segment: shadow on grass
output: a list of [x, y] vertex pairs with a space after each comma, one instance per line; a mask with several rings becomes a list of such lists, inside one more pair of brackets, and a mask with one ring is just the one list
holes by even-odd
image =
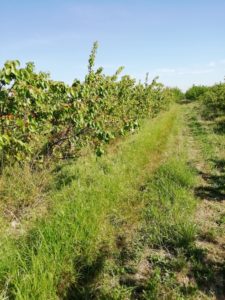
[[[79, 276], [78, 280], [74, 283], [70, 284], [67, 288], [66, 292], [62, 298], [60, 299], [67, 300], [85, 300], [96, 299], [95, 291], [92, 286], [95, 282], [102, 271], [106, 257], [105, 253], [100, 253], [96, 260], [91, 264], [86, 264], [82, 262], [78, 264], [76, 263], [74, 268], [79, 269]], [[81, 264], [80, 268], [77, 266]]]
[[80, 175], [76, 169], [70, 168], [71, 164], [72, 164], [72, 160], [71, 160], [68, 162], [63, 164], [56, 167], [53, 172], [55, 181], [54, 180], [55, 188], [58, 190], [60, 190], [66, 186], [70, 185], [74, 181], [78, 180]]
[[184, 99], [183, 99], [179, 101], [179, 104], [185, 104], [183, 105], [188, 104], [195, 102], [196, 102], [196, 100]]
[[189, 121], [188, 119], [189, 124], [189, 128], [190, 128], [192, 133], [196, 136], [201, 136], [201, 137], [205, 135], [206, 134], [206, 130], [199, 121], [196, 117], [197, 116], [190, 116]]
[[193, 248], [189, 253], [190, 257], [189, 258], [191, 262], [191, 268], [189, 276], [194, 279], [197, 284], [199, 289], [203, 291], [205, 294], [210, 295], [215, 294], [217, 299], [225, 299], [225, 262], [216, 262], [211, 260], [207, 258], [207, 254], [206, 251], [200, 248]]
[[[209, 295], [212, 293], [216, 295], [216, 299], [225, 299], [225, 262], [217, 262], [210, 260], [207, 256], [205, 251], [201, 249], [197, 248], [191, 253], [192, 257], [192, 265], [191, 274], [195, 280], [201, 290], [205, 293]], [[216, 201], [220, 202], [225, 200], [225, 159], [212, 159], [213, 167], [212, 169], [217, 171], [216, 175], [211, 173], [199, 172], [200, 176], [205, 180], [206, 185], [197, 187], [195, 190], [195, 195], [201, 199], [212, 201]]]
[[225, 160], [223, 159], [219, 160], [213, 159], [212, 161], [219, 174], [218, 175], [203, 173], [205, 172], [199, 172], [202, 177], [206, 183], [208, 185], [204, 186], [200, 186], [195, 189], [195, 195], [200, 198], [203, 199], [211, 201], [221, 201], [225, 200]]
[[224, 135], [225, 133], [225, 120], [220, 121], [216, 122], [216, 124], [214, 128], [214, 132], [218, 134]]

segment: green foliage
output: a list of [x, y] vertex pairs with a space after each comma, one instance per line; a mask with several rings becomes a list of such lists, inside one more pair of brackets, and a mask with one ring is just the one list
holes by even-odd
[[179, 102], [184, 99], [185, 95], [184, 94], [179, 88], [175, 87], [176, 88], [171, 88], [169, 89], [171, 94], [172, 94], [173, 100], [177, 102]]
[[191, 88], [186, 91], [185, 95], [186, 99], [193, 101], [198, 100], [199, 97], [205, 93], [208, 89], [208, 87], [204, 86], [199, 86], [193, 85]]
[[98, 155], [103, 154], [102, 145], [119, 136], [133, 131], [139, 127], [140, 119], [151, 116], [168, 107], [169, 103], [180, 97], [180, 91], [167, 88], [153, 80], [151, 84], [144, 84], [138, 83], [128, 75], [118, 78], [123, 68], [119, 68], [112, 76], [103, 75], [103, 68], [94, 69], [96, 54], [98, 45], [95, 41], [89, 58], [88, 71], [84, 81], [75, 80], [71, 87], [62, 82], [50, 80], [49, 74], [41, 72], [37, 74], [33, 63], [27, 63], [25, 67], [21, 69], [19, 61], [7, 61], [0, 71], [0, 148], [1, 164], [5, 164], [23, 160], [34, 163], [42, 163], [47, 157], [64, 158], [77, 156], [82, 146], [89, 145], [96, 149]]
[[223, 117], [225, 114], [225, 83], [217, 84], [209, 88], [208, 91], [203, 94], [200, 98], [202, 102], [203, 109], [203, 113], [204, 117], [209, 118]]
[[219, 83], [221, 84], [216, 84], [210, 87], [200, 86], [194, 86], [186, 92], [186, 98], [190, 100], [196, 100], [200, 101], [201, 107], [201, 113], [202, 117], [208, 120], [214, 120], [216, 123], [217, 131], [223, 133], [225, 132], [225, 118], [224, 120], [225, 112], [225, 83]]

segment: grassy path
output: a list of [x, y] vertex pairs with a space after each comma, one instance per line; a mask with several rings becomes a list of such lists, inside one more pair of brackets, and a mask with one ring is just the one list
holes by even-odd
[[191, 105], [174, 106], [169, 112], [160, 114], [156, 119], [144, 122], [142, 130], [109, 148], [108, 154], [99, 159], [91, 155], [85, 158], [80, 158], [76, 164], [64, 166], [58, 173], [52, 198], [53, 204], [51, 212], [35, 223], [32, 230], [18, 239], [2, 237], [0, 252], [0, 286], [2, 299], [44, 299], [80, 300], [84, 299], [121, 300], [138, 299], [142, 300], [159, 299], [224, 299], [224, 243], [225, 212], [224, 207], [224, 168], [225, 154], [223, 150], [225, 145], [224, 136], [215, 134], [210, 124], [204, 122], [197, 117], [197, 109]]
[[192, 145], [192, 149], [196, 149], [191, 162], [196, 166], [199, 179], [199, 183], [195, 190], [195, 194], [199, 199], [196, 215], [196, 219], [199, 227], [199, 234], [196, 243], [198, 247], [202, 252], [200, 260], [202, 261], [202, 279], [200, 281], [200, 285], [204, 291], [208, 294], [210, 299], [225, 299], [225, 172], [224, 168], [225, 156], [225, 136], [217, 131], [216, 122], [206, 121], [200, 118], [200, 108], [195, 104], [193, 110], [192, 108], [189, 120], [193, 137]]
[[17, 240], [11, 239], [6, 240], [1, 244], [0, 267], [0, 279], [3, 298], [30, 299], [50, 299], [65, 298], [70, 291], [76, 288], [82, 274], [92, 266], [115, 246], [115, 240], [119, 230], [118, 224], [124, 224], [128, 228], [138, 222], [141, 209], [144, 205], [142, 201], [137, 201], [139, 188], [149, 174], [161, 164], [167, 155], [167, 150], [173, 145], [180, 127], [181, 116], [179, 107], [175, 107], [168, 112], [163, 114], [154, 120], [146, 122], [141, 131], [120, 144], [117, 150], [98, 160], [94, 157], [82, 158], [74, 165], [67, 166], [61, 172], [60, 183], [53, 198], [55, 203], [54, 208], [49, 217], [39, 221], [29, 234]]
[[[210, 130], [210, 126], [198, 118], [199, 110], [191, 105], [185, 105], [182, 112], [184, 121], [179, 123], [180, 129], [177, 135], [175, 144], [170, 145], [170, 150], [163, 164], [156, 169], [154, 174], [150, 172], [138, 195], [138, 199], [144, 199], [145, 204], [139, 228], [133, 238], [129, 240], [129, 234], [121, 235], [118, 249], [108, 258], [100, 275], [94, 280], [83, 285], [83, 290], [76, 290], [71, 299], [186, 299], [225, 299], [225, 290], [224, 259], [225, 255], [224, 242], [224, 191], [223, 170], [220, 166], [224, 160], [224, 137], [217, 135]], [[209, 180], [209, 176], [205, 176], [206, 172], [213, 177]], [[220, 164], [215, 165], [219, 160]]]

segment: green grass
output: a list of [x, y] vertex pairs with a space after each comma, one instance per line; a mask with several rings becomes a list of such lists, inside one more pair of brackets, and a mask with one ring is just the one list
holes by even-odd
[[213, 160], [219, 159], [220, 160], [225, 159], [225, 155], [224, 150], [225, 145], [224, 132], [218, 132], [217, 127], [220, 120], [219, 118], [209, 121], [204, 119], [201, 115], [201, 108], [198, 103], [190, 105], [192, 106], [188, 108], [189, 114], [189, 124], [192, 133], [201, 151], [201, 153], [207, 163], [211, 168], [216, 170]]
[[[83, 270], [90, 272], [98, 261], [115, 243], [115, 220], [120, 220], [124, 223], [131, 224], [137, 220], [142, 206], [137, 196], [141, 183], [145, 181], [149, 173], [159, 166], [165, 156], [167, 148], [173, 143], [181, 125], [182, 114], [180, 108], [175, 107], [169, 112], [162, 114], [153, 121], [147, 121], [139, 133], [132, 136], [118, 145], [117, 149], [99, 159], [91, 155], [86, 158], [81, 158], [74, 164], [64, 166], [57, 176], [54, 192], [51, 197], [52, 208], [47, 217], [42, 218], [34, 224], [32, 229], [26, 234], [17, 239], [11, 237], [2, 239], [0, 253], [0, 281], [3, 295], [13, 299], [54, 299], [66, 297], [67, 293], [72, 291], [82, 279]], [[186, 232], [185, 239], [189, 239], [189, 233], [185, 229], [181, 229], [182, 234]], [[181, 183], [187, 179], [181, 175], [179, 179]]]
[[[13, 178], [10, 171], [2, 176], [5, 206], [18, 215], [21, 222], [21, 229], [9, 229], [7, 215], [0, 218], [1, 245], [0, 250], [0, 299], [80, 299], [120, 300], [135, 299], [145, 300], [156, 299], [210, 299], [210, 293], [218, 293], [213, 289], [220, 270], [207, 256], [207, 251], [198, 245], [199, 238], [214, 242], [218, 237], [218, 232], [209, 229], [204, 233], [195, 217], [199, 202], [194, 193], [201, 182], [198, 175], [199, 160], [208, 172], [212, 172], [214, 183], [213, 192], [217, 189], [222, 193], [224, 184], [219, 177], [223, 178], [223, 136], [214, 132], [214, 125], [198, 118], [196, 109], [191, 104], [175, 106], [169, 111], [161, 114], [153, 120], [146, 120], [138, 132], [108, 147], [106, 155], [98, 158], [86, 150], [85, 155], [76, 161], [70, 161], [54, 168], [51, 175], [44, 170], [40, 172], [40, 182], [37, 173], [17, 168], [17, 176]], [[222, 233], [224, 222], [224, 214], [221, 209], [215, 220]], [[40, 210], [32, 209], [40, 195], [44, 197]], [[23, 216], [23, 212], [26, 207], [31, 208], [29, 213]], [[19, 201], [13, 202], [15, 196]]]
[[196, 200], [192, 194], [191, 189], [194, 185], [194, 181], [195, 177], [192, 169], [186, 164], [185, 160], [181, 158], [171, 159], [159, 168], [154, 177], [150, 181], [148, 185], [148, 191], [147, 195], [150, 199], [149, 204], [146, 210], [146, 214], [145, 218], [149, 234], [148, 238], [151, 245], [154, 246], [174, 249], [180, 247], [185, 248], [190, 246], [195, 241], [196, 231], [196, 227], [193, 221], [193, 214], [196, 204]]
[[[201, 198], [196, 198], [196, 193], [201, 182], [198, 171], [199, 167], [206, 166], [208, 172], [213, 172], [213, 193], [218, 189], [217, 194], [223, 192], [224, 181], [218, 180], [224, 175], [217, 172], [223, 172], [224, 161], [223, 157], [223, 149], [224, 138], [214, 132], [213, 125], [197, 118], [197, 110], [189, 105], [186, 107], [186, 124], [181, 132], [182, 136], [173, 148], [167, 149], [167, 157], [155, 172], [149, 174], [137, 195], [139, 201], [144, 203], [141, 227], [132, 241], [124, 239], [122, 247], [108, 260], [99, 279], [86, 287], [86, 291], [102, 300], [109, 299], [143, 299], [147, 300], [154, 299], [209, 299], [222, 296], [223, 287], [221, 282], [224, 278], [224, 262], [219, 257], [221, 248], [214, 242], [218, 239], [221, 244], [221, 237], [218, 230], [210, 229], [204, 237], [200, 224], [206, 224], [210, 222], [207, 218], [202, 220], [201, 210]], [[214, 219], [222, 233], [224, 221], [224, 213], [220, 210], [224, 207], [214, 201], [214, 208], [217, 212]], [[202, 246], [203, 237], [207, 244], [212, 243], [212, 253], [208, 255], [209, 250]], [[193, 137], [196, 143], [193, 145]], [[211, 258], [215, 255], [215, 261]], [[191, 127], [191, 131], [186, 128]]]
[[[185, 289], [183, 285], [177, 278], [178, 274], [184, 274], [185, 276], [195, 244], [197, 229], [194, 220], [194, 214], [196, 207], [196, 200], [193, 195], [193, 188], [196, 181], [196, 175], [194, 171], [186, 162], [186, 158], [183, 152], [176, 155], [171, 154], [166, 162], [158, 168], [154, 174], [149, 174], [144, 186], [137, 196], [139, 200], [145, 203], [142, 215], [141, 227], [137, 233], [135, 239], [131, 242], [128, 241], [120, 252], [116, 254], [113, 263], [105, 266], [105, 270], [96, 284], [92, 292], [97, 294], [97, 299], [144, 299], [186, 299], [193, 296], [196, 296], [197, 286], [190, 283]], [[141, 274], [140, 265], [141, 261], [148, 265], [144, 278], [140, 282], [137, 275]], [[114, 282], [113, 291], [112, 290], [112, 282]], [[121, 255], [125, 256], [125, 260]]]
[[150, 248], [155, 249], [155, 254], [150, 254], [148, 259], [152, 267], [152, 273], [146, 283], [143, 295], [143, 299], [185, 299], [192, 295], [194, 287], [189, 284], [190, 291], [183, 290], [183, 286], [177, 278], [178, 274], [185, 274], [188, 264], [188, 257], [195, 246], [195, 242], [197, 234], [197, 227], [194, 220], [194, 215], [196, 207], [196, 200], [193, 194], [193, 190], [196, 180], [196, 175], [192, 168], [187, 163], [185, 157], [182, 156], [169, 159], [166, 163], [159, 168], [154, 176], [149, 182], [147, 196], [149, 200], [145, 213], [145, 238]]

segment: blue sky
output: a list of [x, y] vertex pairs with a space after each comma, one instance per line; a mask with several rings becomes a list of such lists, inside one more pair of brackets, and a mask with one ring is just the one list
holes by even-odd
[[37, 70], [50, 72], [53, 79], [66, 81], [70, 83], [76, 78], [83, 78], [87, 69], [87, 62], [91, 47], [96, 39], [99, 43], [99, 47], [96, 64], [104, 67], [106, 73], [112, 74], [120, 65], [125, 66], [125, 73], [129, 74], [138, 79], [143, 79], [148, 71], [151, 79], [159, 74], [160, 81], [167, 85], [180, 87], [184, 89], [194, 84], [212, 84], [223, 80], [225, 75], [225, 0], [219, 0], [138, 0], [120, 0], [108, 1], [98, 0], [94, 1], [86, 0], [81, 1], [69, 0], [14, 0], [6, 1], [0, 0], [1, 37], [0, 62], [1, 67], [7, 59], [18, 59], [23, 63], [34, 60]]

